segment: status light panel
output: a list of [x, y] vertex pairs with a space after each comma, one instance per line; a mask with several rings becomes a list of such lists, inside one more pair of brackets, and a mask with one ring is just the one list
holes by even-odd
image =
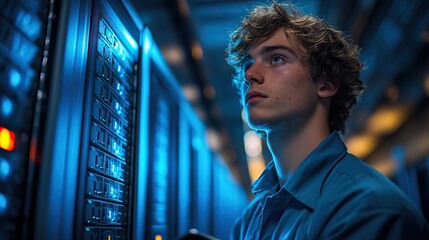
[[98, 25], [97, 56], [93, 85], [92, 105], [88, 154], [85, 196], [84, 232], [83, 230], [84, 239], [126, 239], [127, 234], [130, 187], [131, 145], [133, 114], [133, 91], [132, 87], [134, 82], [133, 65], [133, 58], [106, 21], [100, 16]]

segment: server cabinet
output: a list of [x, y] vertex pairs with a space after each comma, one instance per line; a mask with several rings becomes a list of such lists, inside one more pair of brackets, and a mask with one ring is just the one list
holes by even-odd
[[40, 130], [41, 104], [45, 92], [44, 85], [46, 73], [46, 64], [49, 51], [49, 42], [44, 40], [49, 39], [48, 30], [50, 30], [48, 16], [51, 11], [49, 2], [41, 0], [37, 1], [10, 1], [0, 0], [0, 23], [0, 239], [17, 239], [26, 238], [33, 232], [30, 223], [32, 216], [32, 204], [34, 197], [39, 164], [40, 163], [38, 134]]
[[212, 187], [211, 150], [208, 146], [205, 136], [206, 132], [205, 126], [184, 95], [182, 90], [177, 81], [169, 69], [151, 36], [149, 31], [146, 31], [144, 42], [145, 55], [148, 59], [146, 69], [150, 69], [143, 78], [143, 82], [150, 85], [145, 88], [150, 89], [149, 108], [149, 126], [151, 126], [149, 142], [148, 157], [147, 201], [145, 206], [147, 210], [146, 219], [146, 230], [145, 239], [176, 239], [184, 235], [192, 228], [207, 234], [212, 234]]
[[149, 70], [143, 81], [150, 86], [148, 109], [149, 116], [147, 120], [150, 126], [148, 147], [147, 151], [148, 161], [147, 167], [148, 171], [146, 182], [147, 182], [147, 196], [145, 208], [147, 211], [145, 215], [146, 228], [145, 229], [145, 239], [173, 239], [177, 237], [177, 214], [179, 207], [177, 203], [178, 194], [177, 190], [178, 186], [177, 176], [178, 172], [178, 151], [179, 117], [180, 105], [182, 102], [181, 95], [181, 91], [163, 60], [160, 52], [152, 38], [149, 30], [147, 30], [145, 35], [144, 46], [148, 59], [146, 67]]
[[141, 39], [143, 27], [136, 17], [131, 6], [127, 1], [103, 0], [86, 1], [62, 0], [58, 12], [53, 15], [57, 24], [55, 36], [56, 47], [53, 56], [50, 91], [46, 117], [46, 130], [44, 134], [43, 158], [36, 204], [34, 239], [141, 239], [133, 226], [138, 220], [134, 220], [133, 207], [136, 189], [135, 177], [137, 134], [137, 115], [141, 57]]
[[151, 92], [151, 126], [149, 152], [150, 150], [149, 161], [149, 177], [148, 184], [149, 189], [148, 198], [148, 202], [152, 207], [148, 208], [148, 215], [149, 230], [148, 239], [153, 239], [161, 237], [164, 239], [172, 239], [175, 234], [176, 218], [175, 216], [178, 208], [177, 204], [177, 183], [176, 179], [177, 171], [177, 131], [178, 127], [177, 120], [177, 112], [178, 108], [174, 99], [166, 86], [164, 86], [160, 80], [159, 70], [152, 64], [151, 79], [152, 83]]
[[76, 234], [76, 239], [130, 239], [132, 235], [131, 220], [134, 188], [133, 181], [136, 158], [135, 152], [136, 142], [136, 126], [137, 92], [139, 65], [139, 40], [141, 31], [121, 3], [117, 1], [94, 1], [92, 7], [90, 31], [89, 37], [88, 68], [86, 78], [86, 91], [79, 172], [79, 180], [77, 201]]

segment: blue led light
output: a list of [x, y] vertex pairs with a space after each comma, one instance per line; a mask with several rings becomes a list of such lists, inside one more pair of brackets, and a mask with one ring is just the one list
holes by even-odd
[[122, 110], [122, 107], [120, 106], [118, 102], [116, 102], [115, 107], [116, 110], [118, 114], [121, 114]]
[[117, 83], [117, 91], [121, 96], [123, 93], [123, 89], [124, 89], [120, 83]]
[[116, 120], [114, 123], [114, 128], [116, 131], [116, 132], [120, 134], [121, 130], [121, 128], [119, 124], [118, 124]]
[[22, 79], [21, 75], [16, 69], [12, 68], [11, 70], [10, 68], [9, 74], [9, 78], [10, 86], [14, 88], [18, 86], [19, 86], [19, 83], [20, 85]]
[[6, 159], [0, 157], [0, 179], [2, 180], [7, 179], [5, 178], [9, 175], [10, 171], [10, 166], [8, 162], [7, 163]]
[[0, 214], [4, 213], [6, 209], [7, 205], [7, 200], [5, 196], [1, 193], [0, 194]]
[[1, 116], [5, 117], [9, 117], [11, 114], [13, 110], [13, 102], [8, 98], [4, 96], [1, 99], [0, 106], [1, 112]]
[[28, 37], [32, 40], [36, 40], [39, 36], [41, 32], [42, 27], [42, 23], [40, 19], [39, 20], [37, 16], [30, 13], [22, 9], [20, 9], [17, 14], [15, 22], [17, 27], [24, 31]]
[[112, 212], [109, 208], [108, 213], [108, 219], [112, 219]]
[[13, 40], [12, 51], [16, 53], [16, 54], [19, 58], [27, 63], [31, 63], [33, 61], [38, 49], [36, 45], [31, 42], [27, 40], [22, 36], [17, 34], [13, 35]]
[[137, 43], [127, 30], [125, 29], [124, 28], [122, 32], [130, 46], [134, 49], [136, 50], [138, 49], [138, 45]]
[[115, 141], [113, 141], [113, 149], [115, 154], [117, 155], [121, 154], [120, 153], [119, 147]]
[[115, 164], [112, 164], [111, 167], [111, 173], [114, 175], [112, 176], [117, 176], [118, 175], [115, 169]]

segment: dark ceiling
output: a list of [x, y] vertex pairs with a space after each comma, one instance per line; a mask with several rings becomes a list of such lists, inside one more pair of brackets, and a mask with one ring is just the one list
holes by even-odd
[[[294, 2], [305, 12], [321, 17], [346, 33], [362, 48], [362, 59], [366, 67], [361, 77], [367, 85], [367, 90], [352, 113], [344, 139], [350, 143], [349, 149], [353, 150], [352, 141], [362, 137], [373, 137], [363, 143], [375, 143], [369, 147], [363, 147], [368, 151], [360, 156], [376, 166], [387, 174], [392, 174], [392, 166], [381, 164], [391, 160], [389, 156], [393, 146], [402, 146], [406, 152], [414, 152], [405, 159], [409, 162], [416, 162], [429, 154], [428, 108], [429, 76], [429, 0], [360, 0], [337, 1], [331, 0], [304, 0]], [[263, 1], [217, 0], [167, 0], [163, 1], [143, 0], [131, 0], [144, 24], [149, 27], [155, 40], [188, 98], [208, 127], [209, 133], [218, 137], [218, 141], [213, 142], [212, 146], [219, 151], [233, 172], [245, 186], [249, 186], [249, 177], [243, 143], [243, 129], [245, 129], [241, 116], [241, 110], [235, 90], [231, 87], [231, 77], [232, 69], [225, 63], [225, 50], [229, 32], [237, 25], [241, 18], [254, 4]], [[386, 113], [388, 123], [397, 122], [390, 130], [381, 131], [381, 126], [389, 125], [382, 122], [376, 122], [376, 116]], [[418, 149], [412, 149], [418, 144]]]

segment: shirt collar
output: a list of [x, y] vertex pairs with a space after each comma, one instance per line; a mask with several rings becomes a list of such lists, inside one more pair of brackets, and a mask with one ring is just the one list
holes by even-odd
[[[319, 197], [322, 184], [326, 176], [335, 164], [346, 155], [347, 149], [340, 137], [338, 133], [334, 131], [318, 145], [319, 146], [308, 155], [282, 188], [290, 193], [294, 197], [313, 210]], [[271, 195], [277, 192], [280, 188], [274, 163], [272, 160], [267, 166], [259, 178], [253, 183], [251, 188], [253, 193], [262, 200]]]

